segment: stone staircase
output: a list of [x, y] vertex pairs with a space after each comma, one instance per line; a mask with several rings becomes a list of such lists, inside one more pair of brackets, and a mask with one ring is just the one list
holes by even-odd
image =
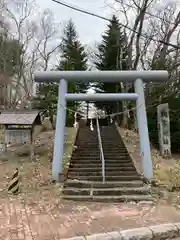
[[64, 185], [63, 192], [63, 197], [66, 199], [77, 200], [112, 201], [152, 201], [152, 199], [149, 186], [144, 184], [140, 176], [137, 172], [120, 136], [114, 124], [109, 126], [100, 126], [101, 135], [105, 161], [105, 183], [102, 182], [102, 173], [97, 130], [96, 126], [94, 126], [94, 131], [91, 131], [89, 127], [85, 126], [80, 126], [77, 136], [76, 143], [77, 148], [73, 152], [70, 163], [67, 180]]

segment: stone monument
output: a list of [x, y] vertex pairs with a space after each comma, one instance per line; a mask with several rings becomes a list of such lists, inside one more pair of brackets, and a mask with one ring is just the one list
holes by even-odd
[[161, 104], [157, 106], [157, 114], [158, 130], [159, 142], [160, 152], [163, 157], [170, 157], [171, 155], [171, 147], [170, 130], [170, 123], [169, 112], [169, 108], [168, 103], [164, 103], [166, 104]]

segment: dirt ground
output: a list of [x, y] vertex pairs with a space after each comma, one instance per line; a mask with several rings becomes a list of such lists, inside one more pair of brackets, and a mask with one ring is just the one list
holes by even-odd
[[[19, 181], [20, 189], [20, 193], [18, 196], [31, 198], [37, 198], [40, 196], [48, 194], [50, 191], [51, 195], [55, 194], [55, 196], [59, 196], [61, 188], [57, 185], [52, 184], [51, 177], [51, 169], [52, 149], [53, 151], [52, 144], [52, 140], [54, 133], [53, 131], [51, 132], [47, 132], [43, 133], [39, 136], [37, 140], [38, 144], [36, 148], [40, 149], [33, 160], [34, 161], [30, 160], [30, 156], [27, 154], [28, 152], [26, 148], [19, 151], [18, 149], [18, 147], [12, 148], [12, 154], [7, 155], [9, 156], [8, 161], [0, 161], [0, 197], [5, 198], [9, 195], [7, 190], [11, 179], [16, 168], [18, 168], [20, 180]], [[64, 167], [66, 167], [69, 158], [73, 147], [74, 139], [76, 130], [73, 128], [69, 128], [67, 134], [65, 141]], [[22, 154], [23, 151], [23, 156], [18, 156], [19, 152]], [[49, 138], [51, 142], [49, 145]]]
[[[84, 235], [138, 227], [158, 224], [168, 222], [176, 222], [180, 221], [180, 201], [178, 201], [178, 194], [174, 193], [176, 201], [169, 201], [169, 196], [157, 200], [156, 204], [149, 204], [145, 203], [137, 204], [131, 203], [125, 204], [119, 203], [115, 204], [109, 203], [98, 203], [78, 202], [64, 201], [61, 197], [61, 185], [52, 183], [51, 178], [51, 163], [48, 158], [47, 154], [41, 156], [37, 156], [32, 162], [26, 157], [14, 157], [4, 162], [0, 162], [0, 239], [23, 240], [46, 240], [53, 239], [53, 240], [76, 236]], [[20, 193], [15, 196], [11, 195], [7, 191], [8, 186], [13, 173], [17, 166], [20, 172]], [[154, 160], [154, 166], [158, 165], [163, 166], [163, 169], [169, 168], [176, 160], [172, 159], [167, 162], [159, 158], [159, 154], [154, 151], [153, 154], [158, 158]], [[67, 162], [68, 157], [72, 149], [73, 137], [74, 132], [71, 130], [66, 141], [66, 148], [65, 161]], [[134, 142], [128, 143], [133, 154], [133, 146], [138, 143], [133, 136]], [[159, 166], [154, 168], [159, 169]], [[138, 159], [136, 164], [138, 165]]]
[[[138, 133], [137, 133], [133, 131], [121, 128], [118, 128], [125, 143], [128, 151], [131, 155], [135, 165], [136, 165], [138, 171], [141, 172], [142, 172], [142, 168], [140, 154], [140, 146], [139, 137]], [[155, 171], [155, 177], [157, 173], [156, 169], [157, 170], [161, 165], [161, 170], [164, 171], [164, 170], [174, 166], [180, 158], [180, 155], [174, 155], [169, 159], [164, 159], [164, 158], [160, 156], [159, 151], [158, 151], [151, 146], [151, 153], [153, 162], [153, 166]]]
[[[163, 158], [158, 151], [151, 146], [151, 153], [153, 165], [154, 177], [154, 181], [158, 187], [154, 187], [152, 188], [154, 193], [155, 193], [156, 197], [165, 199], [169, 204], [175, 205], [179, 207], [180, 205], [180, 155], [172, 155], [172, 157], [168, 159]], [[142, 174], [142, 169], [140, 153], [139, 135], [136, 132], [121, 128], [119, 128], [120, 133], [126, 145], [127, 149], [131, 156], [138, 172]]]
[[48, 198], [46, 195], [46, 200], [40, 196], [38, 200], [33, 199], [29, 200], [21, 199], [1, 199], [0, 210], [0, 239], [7, 240], [5, 239], [18, 240], [47, 240], [52, 239], [61, 240], [65, 238], [83, 235], [90, 235], [94, 233], [101, 233], [145, 226], [155, 225], [168, 222], [179, 222], [180, 216], [180, 211], [170, 206], [160, 203], [155, 206], [148, 205], [124, 204], [100, 203], [87, 203], [67, 202], [60, 199], [54, 199], [50, 194]]

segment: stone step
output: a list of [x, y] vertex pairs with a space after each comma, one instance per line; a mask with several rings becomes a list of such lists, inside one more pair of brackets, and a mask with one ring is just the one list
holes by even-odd
[[122, 153], [126, 152], [127, 154], [127, 150], [124, 148], [120, 148], [120, 147], [117, 149], [113, 148], [115, 147], [107, 148], [103, 146], [103, 152], [107, 152], [113, 154], [118, 154], [122, 152]]
[[93, 142], [92, 141], [98, 142], [98, 136], [88, 136], [88, 138], [87, 140], [87, 136], [77, 136], [77, 141], [83, 144], [85, 142], [91, 144], [95, 143]]
[[[85, 156], [79, 156], [78, 158], [74, 157], [72, 157], [71, 162], [71, 163], [75, 162], [79, 161], [78, 162], [83, 164], [84, 162], [85, 164], [90, 162], [91, 163], [98, 163], [100, 162], [101, 164], [101, 161], [99, 157], [100, 156], [96, 156], [96, 158], [94, 157], [95, 158], [91, 158], [91, 156], [83, 157]], [[122, 164], [131, 163], [133, 162], [129, 159], [106, 159], [105, 157], [105, 164], [114, 163], [120, 163]]]
[[[76, 153], [72, 154], [71, 159], [78, 160], [76, 159], [81, 160], [85, 160], [89, 161], [98, 160], [100, 159], [100, 154], [83, 155], [75, 154]], [[120, 155], [118, 156], [110, 156], [106, 155], [105, 157], [104, 155], [105, 161], [105, 162], [109, 162], [113, 161], [118, 162], [122, 162], [124, 159], [124, 161], [128, 161], [132, 162], [132, 161], [129, 156]]]
[[82, 154], [78, 153], [78, 154], [75, 152], [74, 151], [71, 157], [75, 159], [81, 159], [85, 158], [86, 159], [95, 159], [100, 158], [100, 152], [98, 153], [92, 153], [92, 151], [90, 155], [90, 153], [83, 153], [85, 154], [80, 153]]
[[116, 161], [120, 161], [123, 160], [121, 161], [125, 160], [132, 161], [129, 155], [127, 154], [122, 154], [122, 153], [118, 155], [112, 155], [104, 154], [104, 159], [108, 161], [111, 161], [112, 159]]
[[[90, 153], [79, 153], [73, 152], [72, 157], [76, 159], [80, 158], [81, 160], [84, 156], [85, 159], [89, 158], [90, 159], [96, 159], [97, 157], [100, 158], [100, 152], [98, 153], [92, 153], [92, 151], [90, 155]], [[126, 155], [127, 154], [111, 155], [107, 154], [105, 155], [104, 153], [104, 158], [108, 160], [113, 160], [111, 159], [118, 160], [127, 160], [131, 161], [131, 160], [130, 156]]]
[[[84, 172], [95, 171], [100, 171], [102, 170], [101, 166], [95, 167], [97, 166], [90, 167], [92, 168], [88, 167], [83, 167], [81, 164], [80, 167], [74, 167], [73, 165], [69, 167], [69, 171], [80, 172], [80, 171]], [[112, 170], [112, 172], [115, 171], [124, 171], [122, 172], [136, 171], [135, 167], [109, 167], [105, 166], [105, 171], [111, 172]]]
[[[94, 168], [99, 167], [100, 169], [102, 165], [100, 160], [99, 163], [93, 163], [89, 162], [84, 164], [81, 164], [81, 163], [77, 161], [78, 162], [71, 162], [69, 166], [69, 168]], [[105, 164], [105, 168], [117, 168], [115, 169], [121, 168], [122, 170], [125, 169], [130, 169], [134, 168], [134, 164], [132, 162], [128, 163], [122, 163], [124, 164], [117, 162], [119, 163], [107, 163]]]
[[113, 148], [119, 148], [117, 149], [122, 148], [120, 149], [124, 148], [123, 149], [125, 148], [124, 145], [117, 143], [119, 144], [105, 144], [103, 141], [102, 143], [103, 149], [110, 149], [111, 150]]
[[104, 136], [101, 134], [101, 139], [105, 142], [122, 142], [122, 140], [118, 137], [120, 136], [108, 136], [110, 137]]
[[85, 176], [89, 177], [93, 177], [97, 176], [98, 177], [102, 177], [102, 172], [99, 168], [99, 171], [81, 172], [82, 171], [78, 172], [75, 172], [72, 170], [73, 171], [69, 170], [68, 173], [68, 178], [74, 178], [79, 177], [83, 176], [81, 177], [87, 177]]
[[119, 144], [118, 146], [113, 146], [113, 149], [112, 148], [112, 147], [108, 145], [106, 146], [105, 147], [103, 142], [102, 147], [103, 145], [104, 149], [112, 150], [116, 150], [122, 149], [120, 150], [126, 149], [123, 145]]
[[78, 135], [77, 142], [79, 145], [86, 143], [89, 145], [96, 145], [94, 144], [99, 142], [97, 137], [94, 138], [90, 137], [87, 139], [87, 136], [83, 138], [80, 138]]
[[89, 163], [90, 162], [95, 163], [101, 161], [100, 158], [100, 156], [72, 156], [71, 161], [71, 163], [76, 162], [78, 162], [76, 161], [83, 163], [81, 162]]
[[[84, 172], [84, 173], [101, 171], [102, 170], [101, 166], [95, 166], [94, 168], [94, 166], [90, 168], [91, 167], [84, 165], [83, 167], [83, 164], [80, 168], [73, 166], [75, 165], [71, 165], [69, 168], [69, 171], [74, 172]], [[115, 174], [116, 172], [124, 174], [122, 173], [130, 173], [135, 171], [136, 173], [136, 168], [134, 167], [120, 167], [122, 166], [115, 167], [111, 167], [113, 166], [109, 167], [105, 166], [105, 171], [107, 172], [111, 172]]]
[[99, 157], [100, 153], [100, 150], [99, 149], [97, 150], [93, 151], [95, 150], [91, 151], [93, 150], [89, 151], [91, 150], [86, 151], [82, 151], [76, 150], [73, 152], [73, 155], [80, 156], [93, 156], [98, 155]]
[[119, 144], [123, 144], [123, 140], [120, 138], [118, 137], [120, 136], [111, 136], [109, 137], [101, 135], [101, 138], [104, 143], [108, 143]]
[[117, 163], [115, 162], [120, 163], [127, 163], [132, 162], [132, 160], [128, 158], [124, 157], [115, 158], [111, 157], [113, 158], [108, 158], [105, 156], [104, 155], [105, 163]]
[[108, 132], [104, 134], [101, 130], [101, 138], [105, 139], [106, 141], [111, 140], [113, 141], [114, 139], [117, 140], [121, 141], [122, 142], [123, 141], [120, 136], [113, 132], [110, 133]]
[[86, 164], [87, 163], [92, 163], [96, 164], [97, 163], [101, 163], [100, 157], [98, 156], [91, 158], [93, 157], [88, 156], [84, 157], [86, 156], [81, 156], [77, 158], [76, 157], [72, 157], [71, 160], [71, 164], [76, 163]]
[[91, 168], [82, 166], [79, 168], [78, 167], [74, 167], [74, 166], [73, 164], [70, 168], [69, 166], [69, 172], [75, 172], [79, 173], [80, 172], [87, 173], [92, 171], [93, 172], [102, 172], [102, 171], [101, 167], [95, 167]]
[[97, 131], [95, 127], [93, 132], [92, 130], [91, 132], [90, 128], [86, 128], [88, 129], [80, 129], [79, 134], [79, 135], [83, 135], [88, 136], [86, 134], [87, 132], [89, 136], [96, 136], [97, 135]]
[[102, 152], [108, 155], [119, 156], [120, 155], [124, 155], [129, 156], [129, 154], [127, 150], [126, 149], [114, 150], [109, 149], [109, 150], [106, 149]]
[[112, 146], [117, 146], [115, 147], [123, 146], [124, 148], [124, 146], [123, 142], [118, 140], [114, 141], [107, 141], [102, 139], [102, 142], [103, 146], [109, 147]]
[[120, 187], [112, 188], [79, 188], [65, 187], [63, 190], [63, 194], [72, 195], [82, 195], [105, 196], [103, 195], [109, 196], [126, 195], [138, 195], [149, 194], [150, 192], [150, 188], [146, 186], [142, 186], [144, 187], [133, 188], [129, 187], [119, 188]]
[[[72, 158], [71, 161], [71, 165], [76, 163], [77, 164], [87, 165], [88, 163], [88, 165], [91, 164], [102, 164], [101, 160], [97, 158], [98, 159], [87, 159], [89, 158], [85, 159], [81, 158], [77, 159]], [[123, 161], [123, 159], [117, 160], [112, 159], [110, 160], [105, 159], [104, 163], [108, 168], [108, 166], [112, 167], [117, 165], [122, 166], [125, 164], [130, 164], [131, 162], [131, 166], [133, 165], [132, 161], [124, 159]]]
[[84, 129], [83, 131], [81, 130], [79, 131], [78, 136], [84, 136], [87, 141], [87, 133], [89, 137], [97, 137], [97, 133], [96, 128], [93, 132], [89, 129]]
[[[78, 146], [78, 144], [76, 149], [82, 151], [90, 151], [90, 150], [92, 151], [98, 149], [99, 151], [99, 146], [97, 145], [93, 147], [93, 148], [86, 145], [82, 146], [83, 145]], [[112, 147], [114, 148], [110, 147], [104, 147], [103, 145], [103, 151], [110, 151], [114, 152], [118, 151], [116, 152], [122, 151], [126, 151], [126, 152], [128, 151], [124, 148], [126, 147], [120, 147], [122, 146], [118, 147]]]
[[[81, 148], [81, 149], [77, 147], [76, 149], [75, 147], [74, 153], [78, 154], [82, 154], [95, 153], [100, 153], [99, 147], [93, 148], [87, 148], [89, 149]], [[129, 154], [127, 150], [125, 149], [115, 150], [117, 151], [113, 150], [109, 149], [110, 150], [105, 149], [104, 148], [103, 153], [106, 153], [108, 155], [112, 155], [116, 156], [119, 155], [117, 156], [122, 155], [127, 155]]]
[[[97, 162], [98, 163], [94, 162], [86, 162], [84, 163], [83, 161], [83, 163], [77, 160], [75, 161], [71, 161], [70, 166], [79, 167], [81, 164], [81, 167], [85, 168], [98, 167], [98, 166], [100, 167], [102, 166], [101, 161]], [[106, 168], [113, 167], [123, 168], [130, 167], [134, 167], [134, 164], [131, 162], [127, 163], [129, 162], [125, 163], [115, 162], [114, 163], [110, 162], [106, 162], [105, 165]]]
[[78, 135], [78, 137], [82, 136], [83, 137], [87, 140], [87, 133], [89, 137], [96, 137], [97, 139], [97, 131], [91, 132], [93, 131], [89, 131], [88, 129], [86, 130], [80, 131]]
[[[96, 162], [97, 161], [86, 162], [88, 161], [81, 161], [77, 160], [75, 161], [71, 161], [71, 168], [76, 164], [81, 164], [81, 169], [82, 167], [85, 168], [90, 168], [93, 166], [90, 164], [95, 164], [94, 167], [99, 168], [101, 168], [102, 165], [100, 160]], [[114, 162], [113, 163], [105, 162], [105, 169], [108, 169], [110, 167], [117, 167], [119, 170], [119, 168], [130, 167], [134, 167], [133, 163], [129, 162], [118, 163]], [[97, 164], [99, 165], [96, 165]], [[77, 169], [77, 166], [76, 167]]]
[[114, 135], [119, 137], [119, 133], [115, 130], [117, 129], [109, 128], [110, 129], [101, 128], [100, 133], [101, 131], [101, 135], [107, 136], [105, 135], [110, 136]]
[[112, 150], [109, 150], [109, 152], [106, 148], [105, 150], [103, 150], [104, 155], [113, 156], [117, 156], [122, 155], [125, 156], [123, 155], [129, 156], [129, 154], [126, 149], [116, 151]]
[[98, 131], [96, 129], [94, 126], [94, 131], [91, 131], [90, 127], [85, 127], [87, 128], [81, 128], [79, 132], [79, 134], [81, 134], [89, 132], [89, 134], [93, 134]]
[[94, 140], [92, 140], [92, 143], [87, 143], [83, 141], [82, 144], [81, 142], [80, 144], [78, 140], [76, 145], [79, 147], [86, 148], [97, 148], [98, 146], [98, 142]]
[[99, 139], [88, 139], [88, 141], [86, 141], [82, 139], [83, 140], [77, 139], [77, 145], [82, 146], [95, 146], [99, 143], [98, 140]]
[[133, 202], [148, 201], [152, 202], [153, 200], [152, 196], [148, 195], [130, 195], [112, 196], [97, 196], [83, 195], [85, 196], [77, 195], [63, 195], [63, 198], [68, 200], [81, 201], [87, 201], [104, 202]]
[[99, 148], [93, 149], [83, 150], [79, 150], [77, 147], [73, 152], [74, 155], [87, 155], [91, 153], [91, 155], [100, 154], [100, 152]]
[[97, 148], [92, 148], [94, 149], [90, 148], [86, 149], [81, 148], [83, 149], [76, 148], [75, 151], [76, 154], [89, 154], [89, 153], [93, 154], [91, 153], [96, 154], [98, 153], [99, 155], [100, 151], [99, 148], [95, 147]]
[[123, 156], [129, 156], [129, 153], [128, 152], [124, 150], [119, 152], [113, 152], [112, 150], [112, 153], [110, 149], [109, 151], [104, 151], [102, 152], [108, 156], [112, 156], [116, 157]]
[[[80, 144], [77, 142], [79, 144], [75, 144], [78, 148], [85, 149], [90, 149], [88, 148], [95, 149], [99, 148], [99, 143], [96, 143], [92, 145], [93, 144], [84, 143]], [[116, 145], [118, 144], [111, 145], [113, 144], [109, 145], [110, 144], [104, 145], [104, 143], [102, 143], [102, 146], [104, 150], [107, 149], [112, 150], [112, 148], [117, 150], [119, 149], [121, 150], [126, 148], [122, 145], [120, 144]]]
[[101, 132], [100, 130], [101, 134], [101, 136], [109, 138], [113, 137], [113, 136], [117, 138], [121, 139], [119, 135], [119, 134], [114, 131], [112, 130], [114, 129], [108, 129], [110, 130], [106, 129], [104, 132], [101, 128]]
[[[82, 175], [89, 176], [102, 176], [102, 171], [101, 169], [97, 169], [93, 171], [91, 170], [93, 169], [89, 169], [89, 171], [84, 172], [80, 170], [81, 171], [74, 171], [74, 169], [69, 169], [68, 173], [68, 177], [71, 176], [84, 176]], [[111, 176], [129, 176], [133, 175], [132, 176], [137, 174], [136, 170], [134, 168], [134, 171], [117, 171], [119, 170], [114, 171], [110, 171], [106, 170], [105, 173], [105, 175], [106, 177]]]
[[116, 152], [114, 153], [118, 152], [122, 152], [121, 151], [123, 152], [126, 151], [127, 152], [126, 148], [124, 147], [115, 147], [111, 148], [113, 147], [109, 148], [103, 146], [103, 150], [105, 153], [105, 151], [109, 152], [109, 151], [113, 153]]
[[113, 145], [113, 149], [112, 148], [111, 144], [110, 147], [107, 143], [106, 145], [103, 141], [102, 145], [104, 149], [105, 149], [114, 150], [114, 149], [117, 150], [122, 149], [120, 150], [125, 149], [125, 146], [121, 144], [117, 144], [119, 145], [115, 144]]
[[[136, 173], [136, 175], [124, 176], [107, 176], [105, 177], [106, 181], [129, 181], [140, 180], [140, 175], [139, 177]], [[69, 174], [68, 175], [68, 179], [86, 180], [93, 181], [102, 181], [102, 176], [76, 176]]]
[[105, 164], [107, 168], [109, 167], [113, 167], [117, 166], [121, 168], [128, 167], [134, 167], [134, 164], [131, 162], [124, 163], [126, 162], [120, 163], [122, 162], [114, 163], [106, 162]]
[[117, 187], [121, 188], [126, 187], [143, 187], [144, 185], [143, 181], [139, 180], [131, 181], [111, 181], [107, 181], [104, 183], [101, 181], [96, 181], [78, 180], [74, 180], [68, 179], [64, 184], [64, 186], [70, 187], [83, 188], [113, 188]]

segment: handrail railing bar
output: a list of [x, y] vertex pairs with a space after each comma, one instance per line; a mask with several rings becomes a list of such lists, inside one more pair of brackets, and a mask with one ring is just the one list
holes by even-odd
[[102, 164], [102, 172], [103, 182], [105, 182], [105, 163], [103, 150], [101, 136], [99, 122], [98, 118], [96, 118], [97, 131], [98, 135], [98, 141], [100, 153], [100, 156]]

